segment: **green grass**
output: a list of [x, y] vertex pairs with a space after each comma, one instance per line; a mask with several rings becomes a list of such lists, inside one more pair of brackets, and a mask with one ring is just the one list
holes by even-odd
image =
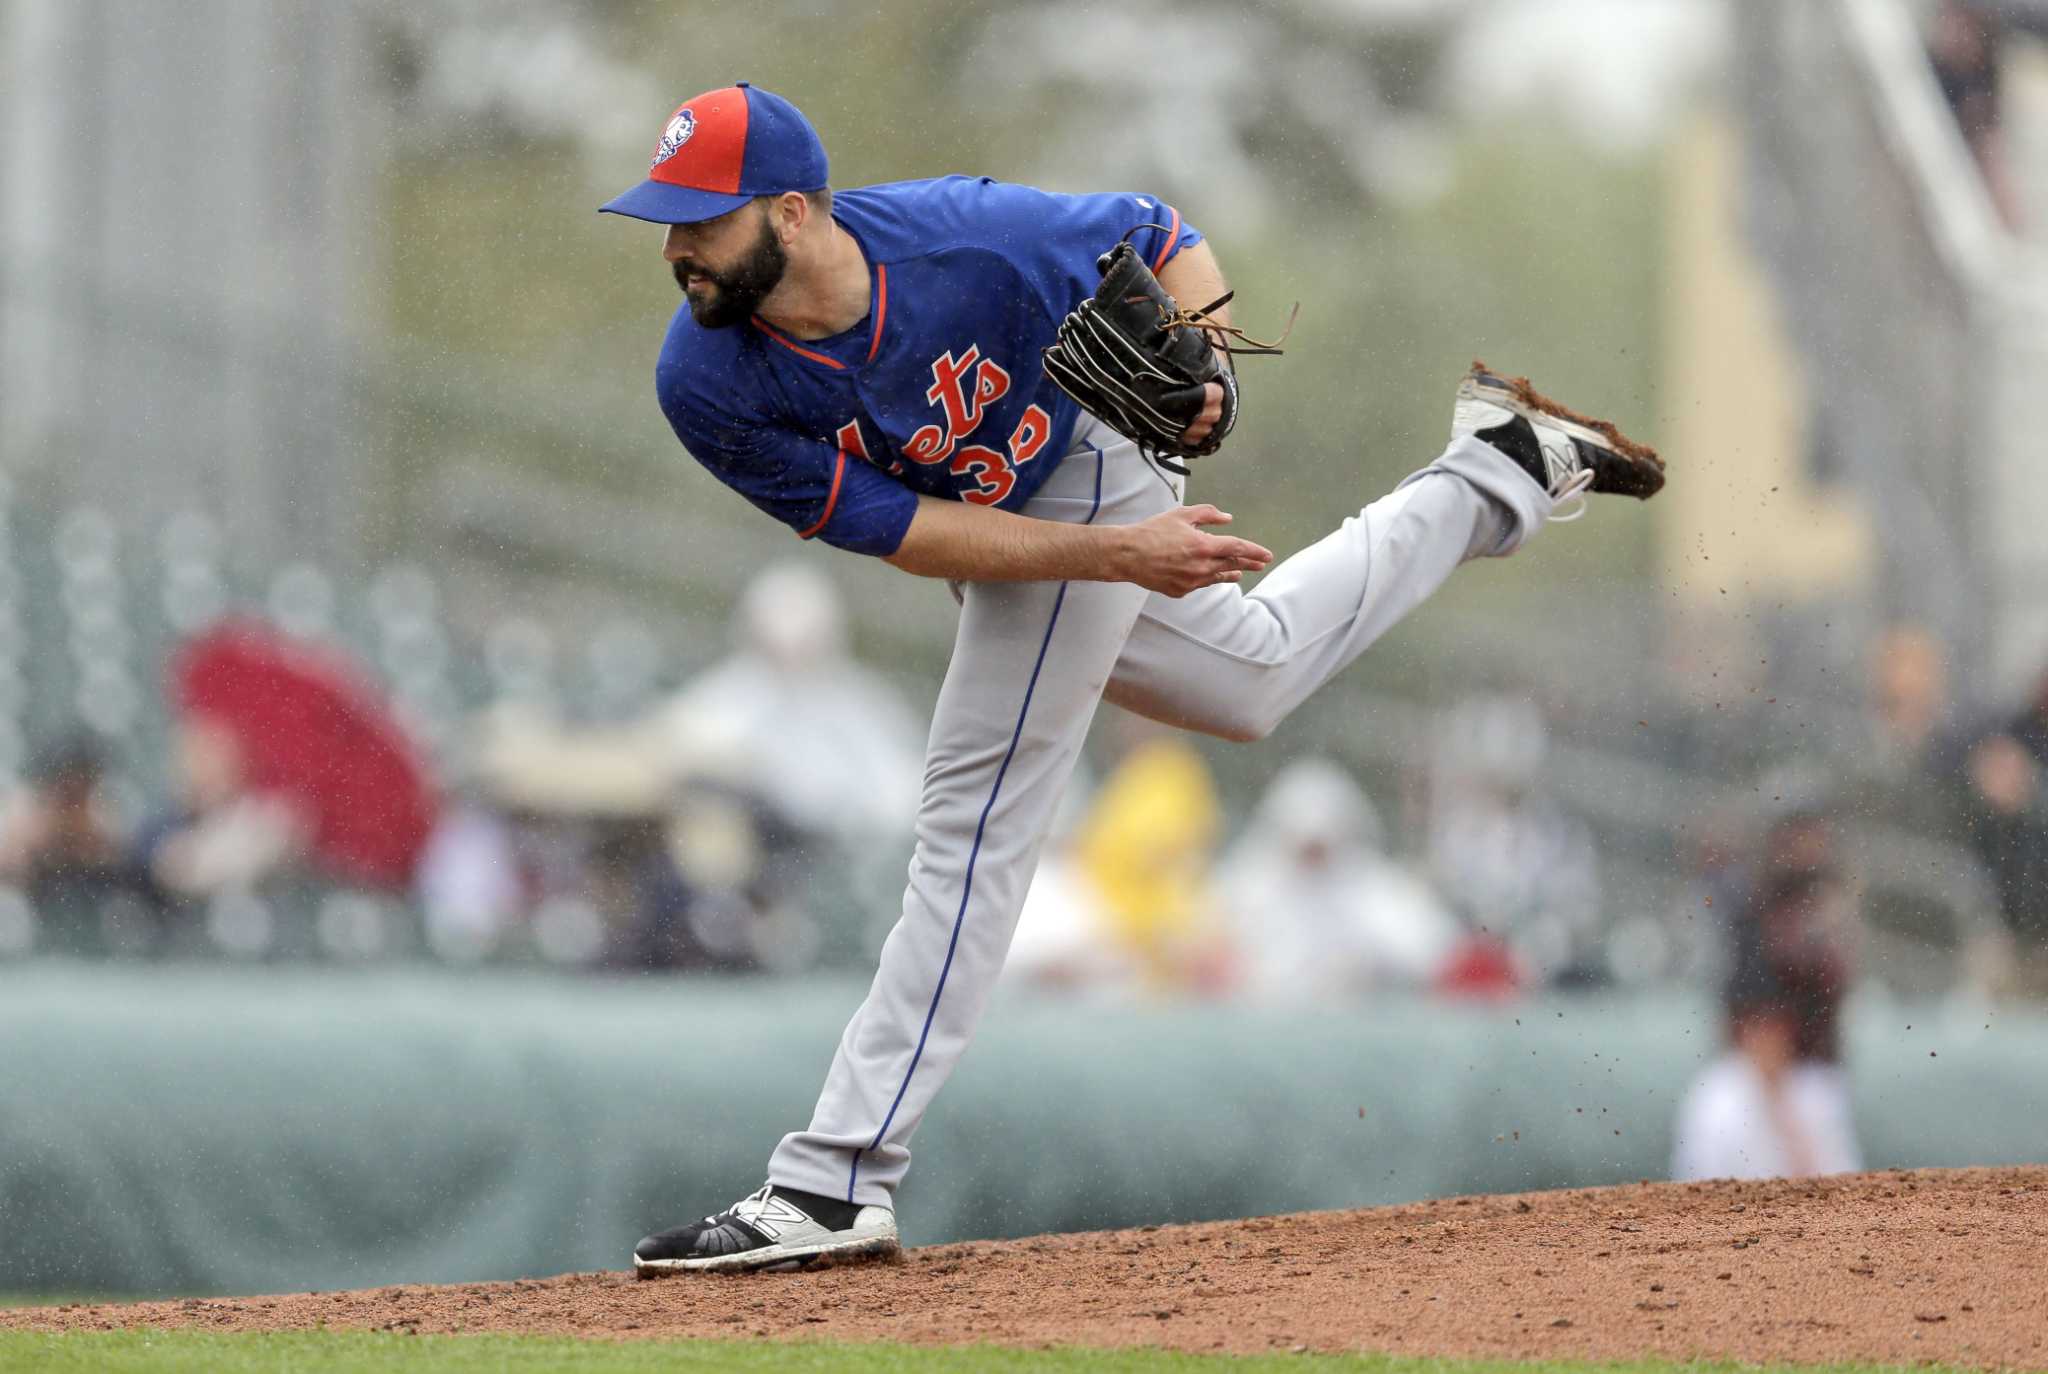
[[[63, 1335], [0, 1333], [0, 1371], [160, 1371], [224, 1374], [258, 1371], [322, 1374], [402, 1368], [481, 1374], [485, 1371], [590, 1371], [594, 1374], [651, 1374], [655, 1371], [789, 1371], [793, 1374], [923, 1374], [927, 1371], [1026, 1371], [1042, 1374], [1263, 1374], [1268, 1370], [1313, 1374], [1696, 1374], [1799, 1368], [1791, 1366], [1645, 1363], [1603, 1365], [1563, 1362], [1454, 1361], [1365, 1355], [1200, 1356], [1154, 1351], [1020, 1351], [991, 1348], [931, 1349], [893, 1345], [795, 1344], [643, 1341], [612, 1343], [574, 1339], [498, 1336], [412, 1337], [366, 1332], [329, 1331], [252, 1335], [131, 1330]], [[1880, 1374], [1878, 1366], [1830, 1366], [1836, 1374]]]

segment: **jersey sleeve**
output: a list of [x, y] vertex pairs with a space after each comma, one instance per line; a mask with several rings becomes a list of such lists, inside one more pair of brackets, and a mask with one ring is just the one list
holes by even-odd
[[790, 527], [802, 539], [818, 538], [847, 551], [878, 556], [892, 555], [900, 545], [917, 507], [916, 494], [863, 460], [829, 444], [774, 425], [749, 422], [692, 399], [664, 371], [657, 378], [662, 406], [679, 440], [699, 463], [761, 510]]
[[1155, 274], [1178, 253], [1204, 237], [1171, 204], [1151, 195], [1120, 193], [1076, 195], [1043, 192], [1043, 228], [1047, 242], [1082, 267], [1089, 278], [1099, 277], [1094, 268], [1095, 259], [1128, 236]]
[[1003, 185], [997, 193], [1006, 251], [1037, 284], [1056, 319], [1093, 292], [1101, 277], [1095, 261], [1127, 237], [1156, 274], [1182, 251], [1204, 237], [1170, 204], [1155, 196], [1134, 193], [1064, 194]]

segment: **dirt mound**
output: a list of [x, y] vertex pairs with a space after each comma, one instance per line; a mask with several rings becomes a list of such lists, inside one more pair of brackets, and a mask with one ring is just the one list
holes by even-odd
[[930, 1247], [895, 1261], [792, 1274], [637, 1281], [626, 1273], [581, 1274], [540, 1281], [0, 1311], [0, 1327], [60, 1330], [145, 1325], [233, 1331], [338, 1326], [432, 1332], [493, 1331], [619, 1337], [761, 1337], [1022, 1345], [1157, 1346], [1196, 1351], [1341, 1350], [1507, 1357], [1719, 1357], [1755, 1362], [1936, 1362], [1990, 1368], [2048, 1368], [2048, 1167], [1873, 1174], [1807, 1182], [1668, 1184], [1445, 1200], [1392, 1208]]

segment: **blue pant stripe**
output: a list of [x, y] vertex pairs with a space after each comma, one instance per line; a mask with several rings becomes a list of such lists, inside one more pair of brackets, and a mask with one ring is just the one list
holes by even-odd
[[[963, 892], [949, 941], [948, 949], [915, 1051], [887, 1116], [868, 1146], [854, 1155], [850, 1171], [846, 1202], [853, 1203], [861, 1155], [877, 1148], [889, 1129], [918, 1067], [950, 972], [972, 890], [973, 875], [988, 818], [999, 797], [1004, 778], [1017, 749], [1021, 734], [1067, 591], [1067, 584], [1061, 583], [1011, 738], [990, 794], [979, 817], [963, 884]], [[1097, 462], [1094, 497], [1086, 523], [1091, 524], [1100, 508], [1103, 451], [1090, 445]]]

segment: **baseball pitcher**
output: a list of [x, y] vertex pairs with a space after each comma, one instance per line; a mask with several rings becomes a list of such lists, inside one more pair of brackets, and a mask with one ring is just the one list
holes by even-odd
[[633, 1255], [638, 1273], [759, 1269], [896, 1249], [895, 1190], [909, 1166], [911, 1136], [971, 1038], [1005, 957], [1047, 827], [1101, 699], [1175, 726], [1237, 741], [1259, 740], [1471, 558], [1507, 555], [1587, 491], [1649, 497], [1664, 480], [1655, 453], [1478, 366], [1457, 385], [1449, 446], [1432, 462], [1243, 591], [1239, 579], [1273, 564], [1267, 548], [1221, 531], [1232, 517], [1210, 505], [1185, 505], [1186, 460], [1216, 451], [1239, 417], [1234, 354], [1261, 349], [1231, 327], [1225, 278], [1210, 245], [1177, 208], [1146, 194], [1063, 195], [966, 176], [829, 191], [826, 152], [811, 125], [789, 101], [741, 82], [688, 100], [664, 124], [647, 178], [601, 208], [667, 227], [662, 252], [683, 295], [655, 369], [659, 402], [683, 446], [723, 482], [795, 534], [954, 584], [961, 604], [957, 641], [935, 711], [903, 913], [884, 946], [872, 988], [845, 1031], [809, 1124], [781, 1139], [760, 1190], [719, 1213], [641, 1239]]

